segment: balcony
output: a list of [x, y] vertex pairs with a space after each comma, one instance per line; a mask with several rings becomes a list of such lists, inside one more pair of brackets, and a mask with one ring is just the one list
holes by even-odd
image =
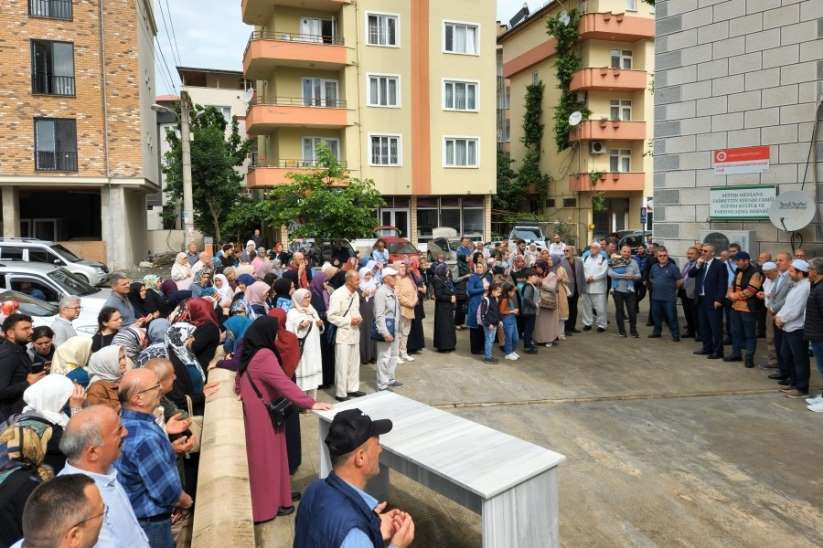
[[270, 76], [275, 67], [286, 66], [327, 70], [338, 70], [347, 64], [347, 54], [342, 39], [330, 36], [294, 34], [278, 32], [256, 31], [252, 33], [244, 54], [243, 62], [245, 77], [251, 80], [265, 80]]
[[246, 126], [248, 134], [253, 135], [265, 134], [279, 127], [334, 128], [342, 128], [348, 125], [348, 118], [345, 101], [327, 99], [312, 105], [309, 99], [286, 97], [277, 97], [272, 100], [260, 100], [254, 99], [250, 104], [246, 119]]
[[643, 39], [654, 38], [655, 34], [655, 18], [632, 16], [621, 13], [604, 12], [606, 13], [591, 13], [583, 15], [579, 24], [579, 31], [582, 39], [597, 39], [614, 41], [633, 42]]
[[242, 0], [241, 4], [242, 18], [243, 22], [250, 25], [257, 25], [261, 26], [265, 25], [269, 22], [274, 11], [278, 7], [291, 7], [312, 10], [331, 12], [339, 10], [341, 6], [349, 4], [352, 0]]
[[588, 120], [584, 121], [575, 129], [570, 132], [569, 138], [571, 141], [586, 140], [644, 140], [647, 138], [646, 129], [646, 122], [640, 121], [631, 121], [609, 120], [604, 119], [602, 120]]
[[614, 192], [643, 191], [645, 188], [645, 173], [641, 172], [609, 172], [603, 174], [600, 180], [592, 184], [590, 175], [583, 173], [569, 176], [569, 187], [571, 192]]
[[647, 71], [615, 69], [608, 67], [600, 68], [584, 68], [574, 73], [569, 89], [573, 91], [584, 90], [611, 90], [641, 91], [646, 89], [647, 83]]
[[[287, 174], [307, 174], [319, 169], [314, 161], [283, 159], [279, 159], [268, 163], [264, 162], [262, 165], [250, 165], [246, 181], [248, 188], [253, 189], [268, 188], [281, 185], [288, 184], [292, 182]], [[345, 168], [345, 162], [340, 162], [341, 167]]]

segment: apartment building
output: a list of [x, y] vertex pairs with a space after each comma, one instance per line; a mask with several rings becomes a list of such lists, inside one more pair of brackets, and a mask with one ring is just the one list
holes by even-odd
[[314, 168], [316, 145], [326, 144], [354, 176], [373, 179], [387, 204], [377, 212], [376, 224], [394, 225], [415, 242], [430, 239], [434, 228], [445, 226], [476, 238], [490, 239], [490, 206], [496, 183], [496, 137], [495, 2], [412, 0], [242, 0], [243, 22], [255, 26], [243, 58], [245, 77], [257, 81], [256, 92], [245, 121], [248, 133], [258, 138], [257, 162], [247, 176], [248, 188], [267, 188], [287, 182], [286, 173]]
[[[510, 153], [511, 116], [510, 105], [510, 81], [503, 76], [503, 45], [498, 42], [496, 52], [497, 82], [497, 138], [498, 150], [506, 153]], [[510, 28], [506, 25], [497, 21], [497, 34], [498, 38]]]
[[155, 116], [151, 108], [155, 96], [153, 42], [157, 31], [150, 0], [87, 0], [79, 3], [68, 0], [20, 0], [4, 2], [0, 14], [0, 75], [4, 82], [0, 107], [0, 179], [3, 235], [41, 238], [63, 242], [65, 246], [87, 258], [101, 260], [116, 268], [128, 267], [143, 259], [146, 253], [145, 195], [158, 190], [158, 147]]
[[[527, 85], [541, 81], [545, 84], [542, 106], [545, 129], [542, 145], [541, 170], [552, 177], [546, 204], [536, 204], [550, 219], [567, 224], [577, 242], [584, 242], [593, 237], [622, 230], [640, 228], [641, 208], [650, 204], [653, 188], [653, 165], [650, 147], [653, 133], [654, 8], [641, 0], [587, 0], [576, 2], [552, 2], [522, 19], [497, 40], [503, 47], [503, 76], [511, 81], [511, 156], [517, 168], [525, 153], [522, 128]], [[591, 113], [570, 133], [571, 147], [559, 153], [554, 142], [553, 113], [561, 94], [555, 74], [555, 40], [547, 34], [546, 22], [564, 10], [576, 9], [580, 14], [578, 52], [582, 60], [581, 67], [574, 75], [570, 88]]]

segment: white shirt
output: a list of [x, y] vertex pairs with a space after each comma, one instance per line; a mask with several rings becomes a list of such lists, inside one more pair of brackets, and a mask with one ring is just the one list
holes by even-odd
[[767, 308], [770, 306], [770, 300], [769, 295], [776, 280], [772, 280], [767, 277], [765, 277], [762, 290], [764, 294], [764, 303]]
[[810, 283], [807, 277], [796, 283], [789, 291], [783, 306], [776, 316], [785, 323], [782, 328], [784, 332], [792, 332], [803, 329], [805, 320], [805, 313], [807, 301], [810, 293]]
[[584, 275], [586, 279], [593, 278], [593, 281], [588, 283], [587, 293], [592, 294], [605, 294], [607, 291], [607, 281], [608, 261], [601, 255], [599, 254], [596, 256], [589, 255], [584, 261]]
[[549, 246], [549, 251], [550, 255], [563, 255], [565, 251], [566, 245], [564, 242], [557, 243], [552, 242]]

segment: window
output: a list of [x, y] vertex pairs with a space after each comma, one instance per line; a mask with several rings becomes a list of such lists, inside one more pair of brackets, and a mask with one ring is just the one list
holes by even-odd
[[445, 52], [454, 53], [476, 55], [478, 54], [478, 38], [479, 26], [472, 24], [446, 22], [444, 25], [444, 46], [443, 48]]
[[[482, 238], [484, 231], [484, 197], [431, 196], [433, 197], [419, 196], [417, 202], [417, 231], [418, 239], [430, 239], [433, 235], [433, 229], [439, 227], [449, 227], [455, 229], [458, 234], [464, 234], [474, 238]], [[455, 249], [459, 243], [451, 248]]]
[[230, 106], [217, 106], [216, 109], [222, 113], [223, 117], [227, 124], [231, 124], [233, 118]]
[[32, 278], [16, 277], [11, 278], [11, 288], [12, 290], [21, 292], [36, 298], [50, 302], [58, 302], [61, 296], [50, 286], [38, 280]]
[[532, 73], [532, 83], [533, 85], [537, 85], [540, 81], [539, 73], [536, 71]]
[[342, 102], [338, 98], [338, 82], [335, 80], [328, 80], [316, 78], [306, 78], [302, 80], [303, 102], [304, 106], [314, 106], [329, 107], [333, 108], [342, 106]]
[[401, 152], [400, 136], [394, 135], [370, 135], [370, 164], [374, 166], [400, 166], [402, 161]]
[[0, 256], [3, 259], [12, 260], [16, 260], [23, 261], [23, 248], [19, 247], [10, 247], [4, 246], [0, 251]]
[[32, 93], [37, 94], [68, 96], [75, 96], [75, 87], [73, 53], [73, 43], [38, 40], [31, 40]]
[[632, 100], [610, 100], [610, 119], [612, 120], [631, 121], [632, 117]]
[[479, 139], [475, 138], [459, 138], [447, 137], [444, 141], [444, 163], [446, 167], [478, 167], [478, 153]]
[[573, 208], [577, 206], [576, 202], [576, 198], [564, 198], [562, 203], [564, 208]]
[[29, 0], [28, 4], [29, 10], [29, 15], [33, 17], [39, 17], [61, 19], [68, 20], [72, 20], [72, 0]]
[[300, 34], [297, 40], [302, 41], [331, 44], [336, 42], [336, 27], [334, 19], [323, 19], [315, 17], [300, 17]]
[[315, 166], [317, 161], [317, 148], [323, 145], [329, 148], [334, 156], [339, 160], [340, 156], [340, 146], [339, 139], [335, 138], [311, 137], [303, 137], [302, 142], [302, 165], [308, 167]]
[[548, 198], [550, 199], [546, 199], [545, 206], [548, 208], [552, 208], [556, 207], [556, 200], [553, 198]]
[[629, 11], [636, 11], [638, 10], [637, 3], [638, 0], [626, 0], [626, 10]]
[[627, 50], [613, 49], [610, 51], [611, 63], [611, 68], [630, 70], [632, 67], [632, 50]]
[[631, 150], [610, 150], [610, 171], [615, 172], [626, 173], [631, 171]]
[[477, 111], [478, 99], [477, 101], [478, 82], [450, 81], [444, 81], [444, 93], [443, 108], [447, 110], [466, 111]]
[[76, 121], [72, 119], [62, 119], [34, 118], [35, 136], [35, 169], [43, 171], [77, 171], [77, 156]]
[[399, 43], [398, 36], [398, 16], [385, 14], [367, 13], [367, 43], [374, 46], [397, 47]]
[[369, 85], [369, 90], [368, 105], [382, 107], [400, 107], [400, 102], [399, 77], [387, 75], [368, 75]]

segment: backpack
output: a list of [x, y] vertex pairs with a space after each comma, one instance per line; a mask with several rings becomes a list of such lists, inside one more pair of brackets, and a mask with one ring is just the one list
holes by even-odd
[[[490, 302], [487, 296], [483, 296], [482, 300], [476, 311], [476, 322], [478, 326], [483, 326], [483, 318], [488, 310]], [[485, 309], [486, 312], [484, 312], [484, 305]]]

